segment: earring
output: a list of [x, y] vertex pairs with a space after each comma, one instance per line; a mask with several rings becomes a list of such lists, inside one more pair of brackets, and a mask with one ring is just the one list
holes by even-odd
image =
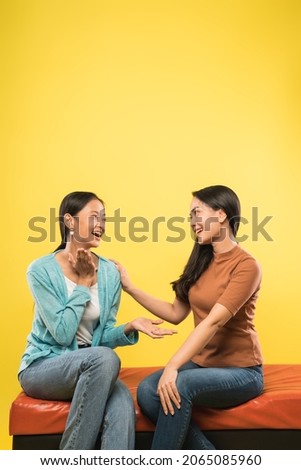
[[70, 237], [73, 237], [74, 235], [74, 230], [72, 229], [68, 232], [70, 233]]

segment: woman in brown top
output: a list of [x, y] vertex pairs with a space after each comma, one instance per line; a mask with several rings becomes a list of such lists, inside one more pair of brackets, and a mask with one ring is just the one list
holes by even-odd
[[176, 296], [173, 304], [155, 298], [133, 286], [124, 268], [117, 263], [120, 272], [123, 289], [148, 310], [162, 319], [174, 324], [181, 323], [192, 310], [195, 328], [162, 370], [151, 375], [142, 381], [138, 389], [138, 402], [142, 410], [156, 425], [152, 449], [215, 449], [212, 444], [192, 421], [191, 414], [193, 405], [198, 405], [217, 408], [233, 407], [260, 395], [263, 389], [262, 355], [254, 323], [255, 306], [261, 281], [261, 270], [256, 260], [238, 245], [235, 238], [240, 222], [240, 201], [232, 190], [224, 186], [216, 185], [194, 192], [190, 210], [192, 228], [196, 236], [196, 242], [186, 266], [180, 278], [172, 283]]

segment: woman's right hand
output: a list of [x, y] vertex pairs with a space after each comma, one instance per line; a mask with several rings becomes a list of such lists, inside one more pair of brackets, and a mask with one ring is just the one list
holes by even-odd
[[120, 274], [120, 278], [123, 290], [126, 292], [130, 292], [134, 287], [134, 286], [131, 281], [127, 271], [123, 265], [122, 265], [117, 261], [113, 259], [110, 260], [116, 265], [116, 266]]
[[160, 379], [158, 383], [157, 390], [164, 413], [167, 415], [169, 414], [174, 415], [174, 407], [180, 410], [181, 406], [181, 398], [177, 388], [176, 381], [178, 375], [178, 371], [177, 369], [167, 365], [164, 369]]
[[76, 257], [75, 259], [71, 253], [69, 253], [68, 258], [69, 262], [74, 270], [75, 270], [79, 277], [79, 284], [82, 284], [90, 286], [93, 279], [94, 279], [96, 272], [96, 268], [93, 262], [92, 256], [90, 251], [81, 248], [76, 251]]

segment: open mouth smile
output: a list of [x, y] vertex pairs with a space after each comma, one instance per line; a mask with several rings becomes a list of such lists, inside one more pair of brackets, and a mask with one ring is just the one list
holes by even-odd
[[103, 231], [93, 231], [92, 234], [97, 240], [101, 240], [100, 239], [103, 233]]

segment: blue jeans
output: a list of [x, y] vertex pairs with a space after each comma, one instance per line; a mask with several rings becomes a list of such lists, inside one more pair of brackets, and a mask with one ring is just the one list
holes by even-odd
[[130, 393], [126, 386], [117, 378], [120, 370], [120, 360], [112, 349], [105, 347], [90, 347], [63, 354], [55, 358], [43, 359], [34, 362], [27, 368], [19, 374], [19, 381], [25, 392], [31, 397], [48, 400], [71, 400], [70, 410], [60, 445], [60, 449], [82, 450], [87, 449], [94, 449], [99, 432], [102, 428], [101, 449], [114, 450], [134, 449], [135, 443], [135, 414], [133, 401]]
[[181, 399], [181, 409], [174, 407], [175, 411], [174, 415], [164, 413], [157, 392], [157, 385], [163, 370], [156, 372], [145, 378], [139, 385], [137, 393], [138, 403], [144, 413], [156, 426], [151, 449], [167, 450], [172, 449], [215, 449], [213, 445], [191, 419], [193, 405], [197, 405], [215, 408], [225, 408], [239, 405], [261, 394], [263, 389], [263, 381], [262, 366], [243, 368], [232, 367], [216, 368], [202, 368], [191, 361], [179, 369], [176, 383]]

